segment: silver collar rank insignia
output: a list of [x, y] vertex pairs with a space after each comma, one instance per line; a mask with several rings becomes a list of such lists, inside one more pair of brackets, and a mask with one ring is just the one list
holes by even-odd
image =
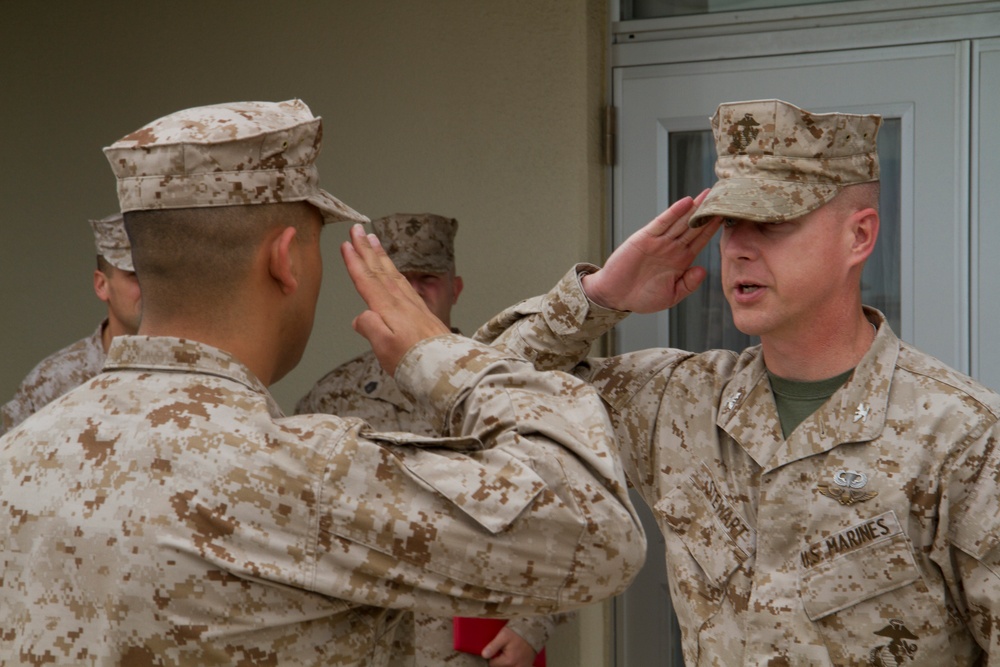
[[822, 483], [817, 485], [820, 493], [837, 501], [843, 505], [852, 505], [856, 503], [866, 501], [877, 496], [878, 492], [864, 490], [868, 480], [867, 475], [858, 471], [838, 470], [833, 477], [833, 485]]

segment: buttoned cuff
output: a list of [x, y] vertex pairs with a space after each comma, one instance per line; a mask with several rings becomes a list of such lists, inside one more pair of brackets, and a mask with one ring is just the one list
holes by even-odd
[[589, 299], [584, 291], [582, 284], [582, 276], [598, 271], [599, 267], [588, 263], [574, 265], [542, 300], [541, 313], [553, 333], [566, 340], [594, 340], [608, 331], [630, 314], [626, 311], [620, 311], [604, 307]]

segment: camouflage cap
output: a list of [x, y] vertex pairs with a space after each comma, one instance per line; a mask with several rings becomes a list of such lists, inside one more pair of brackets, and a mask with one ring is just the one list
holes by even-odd
[[397, 213], [372, 221], [374, 230], [387, 253], [399, 271], [418, 271], [442, 274], [455, 271], [454, 239], [458, 225], [457, 220], [433, 214], [415, 214]]
[[134, 272], [130, 243], [124, 228], [122, 213], [116, 213], [102, 219], [88, 221], [93, 231], [96, 252], [113, 266], [123, 271]]
[[318, 171], [315, 164], [320, 148], [322, 133], [321, 119], [313, 116], [307, 105], [298, 99], [281, 102], [236, 102], [187, 109], [163, 117], [126, 136], [104, 150], [118, 181], [118, 195], [122, 212], [139, 210], [221, 206], [306, 201], [320, 209], [325, 223], [341, 221], [368, 222], [368, 218], [358, 213], [319, 187]]
[[779, 99], [727, 103], [720, 105], [711, 119], [718, 157], [714, 168], [718, 180], [699, 209], [690, 220], [691, 226], [700, 226], [716, 215], [762, 222], [779, 222], [799, 217], [826, 204], [846, 185], [878, 181], [880, 172], [875, 138], [882, 121], [881, 116], [838, 113], [814, 114]]

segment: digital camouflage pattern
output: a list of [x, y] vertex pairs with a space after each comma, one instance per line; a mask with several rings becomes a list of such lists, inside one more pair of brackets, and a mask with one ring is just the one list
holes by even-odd
[[397, 213], [373, 221], [372, 226], [387, 254], [400, 272], [424, 272], [438, 274], [454, 273], [455, 267], [454, 240], [458, 226], [457, 220], [434, 214], [417, 214]]
[[96, 253], [121, 271], [134, 272], [131, 253], [131, 247], [124, 226], [122, 213], [116, 213], [99, 220], [89, 220], [94, 236]]
[[703, 224], [716, 215], [760, 222], [780, 222], [797, 218], [827, 203], [846, 185], [879, 181], [879, 169], [876, 139], [882, 120], [880, 116], [837, 113], [815, 114], [783, 101], [774, 99], [720, 104], [711, 121], [717, 152], [715, 171], [718, 179], [705, 200], [689, 221], [692, 226]]
[[685, 664], [689, 667], [751, 665], [967, 666], [993, 664], [988, 656], [1000, 654], [1000, 502], [997, 491], [1000, 478], [1000, 396], [897, 339], [879, 312], [866, 308], [866, 316], [879, 328], [874, 342], [849, 380], [784, 440], [759, 346], [742, 352], [714, 351], [698, 354], [672, 349], [652, 349], [605, 359], [582, 360], [591, 343], [625, 315], [588, 303], [576, 272], [594, 270], [583, 265], [570, 272], [548, 295], [529, 300], [498, 316], [476, 336], [545, 367], [567, 369], [597, 387], [613, 420], [627, 476], [654, 512], [665, 542], [671, 597], [682, 629]]
[[[431, 436], [435, 435], [431, 425], [397, 386], [394, 380], [383, 370], [373, 352], [369, 351], [337, 367], [320, 379], [295, 407], [296, 414], [322, 413], [363, 419], [375, 429], [388, 431], [403, 431]], [[415, 625], [408, 633], [412, 645], [403, 647], [393, 661], [393, 665], [423, 667], [434, 667], [442, 664], [457, 667], [484, 667], [488, 662], [478, 656], [456, 652], [453, 647], [453, 633], [451, 617], [443, 618], [417, 613], [416, 618], [403, 621]], [[536, 652], [542, 648], [558, 623], [564, 620], [561, 614], [515, 618], [507, 625], [531, 645]], [[373, 221], [377, 231], [378, 221]]]
[[52, 401], [100, 373], [106, 355], [102, 344], [102, 334], [107, 319], [88, 337], [80, 340], [50, 355], [37, 364], [22, 381], [13, 398], [0, 408], [0, 434], [7, 432]]
[[325, 223], [342, 221], [369, 222], [367, 218], [319, 187], [319, 177], [315, 162], [320, 150], [322, 131], [321, 118], [313, 116], [308, 106], [298, 99], [281, 102], [239, 102], [185, 109], [156, 120], [131, 133], [103, 150], [116, 176], [121, 211], [257, 204], [306, 201], [320, 209]]
[[98, 665], [387, 665], [402, 609], [448, 616], [547, 613], [586, 605], [624, 590], [643, 562], [646, 541], [627, 497], [609, 424], [593, 389], [563, 373], [535, 373], [529, 364], [458, 336], [444, 335], [420, 342], [401, 360], [395, 379], [444, 438], [375, 432], [362, 421], [323, 415], [284, 417], [265, 387], [237, 359], [208, 345], [173, 338], [124, 336], [113, 341], [104, 372], [46, 407], [0, 442], [0, 607], [3, 611], [0, 653], [8, 663]]

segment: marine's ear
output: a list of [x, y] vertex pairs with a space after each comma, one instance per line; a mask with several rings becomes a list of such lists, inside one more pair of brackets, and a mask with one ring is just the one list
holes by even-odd
[[269, 270], [272, 277], [279, 285], [284, 294], [291, 294], [298, 288], [298, 280], [293, 269], [292, 244], [297, 233], [296, 227], [289, 226], [282, 229], [281, 233], [273, 237], [269, 243]]

